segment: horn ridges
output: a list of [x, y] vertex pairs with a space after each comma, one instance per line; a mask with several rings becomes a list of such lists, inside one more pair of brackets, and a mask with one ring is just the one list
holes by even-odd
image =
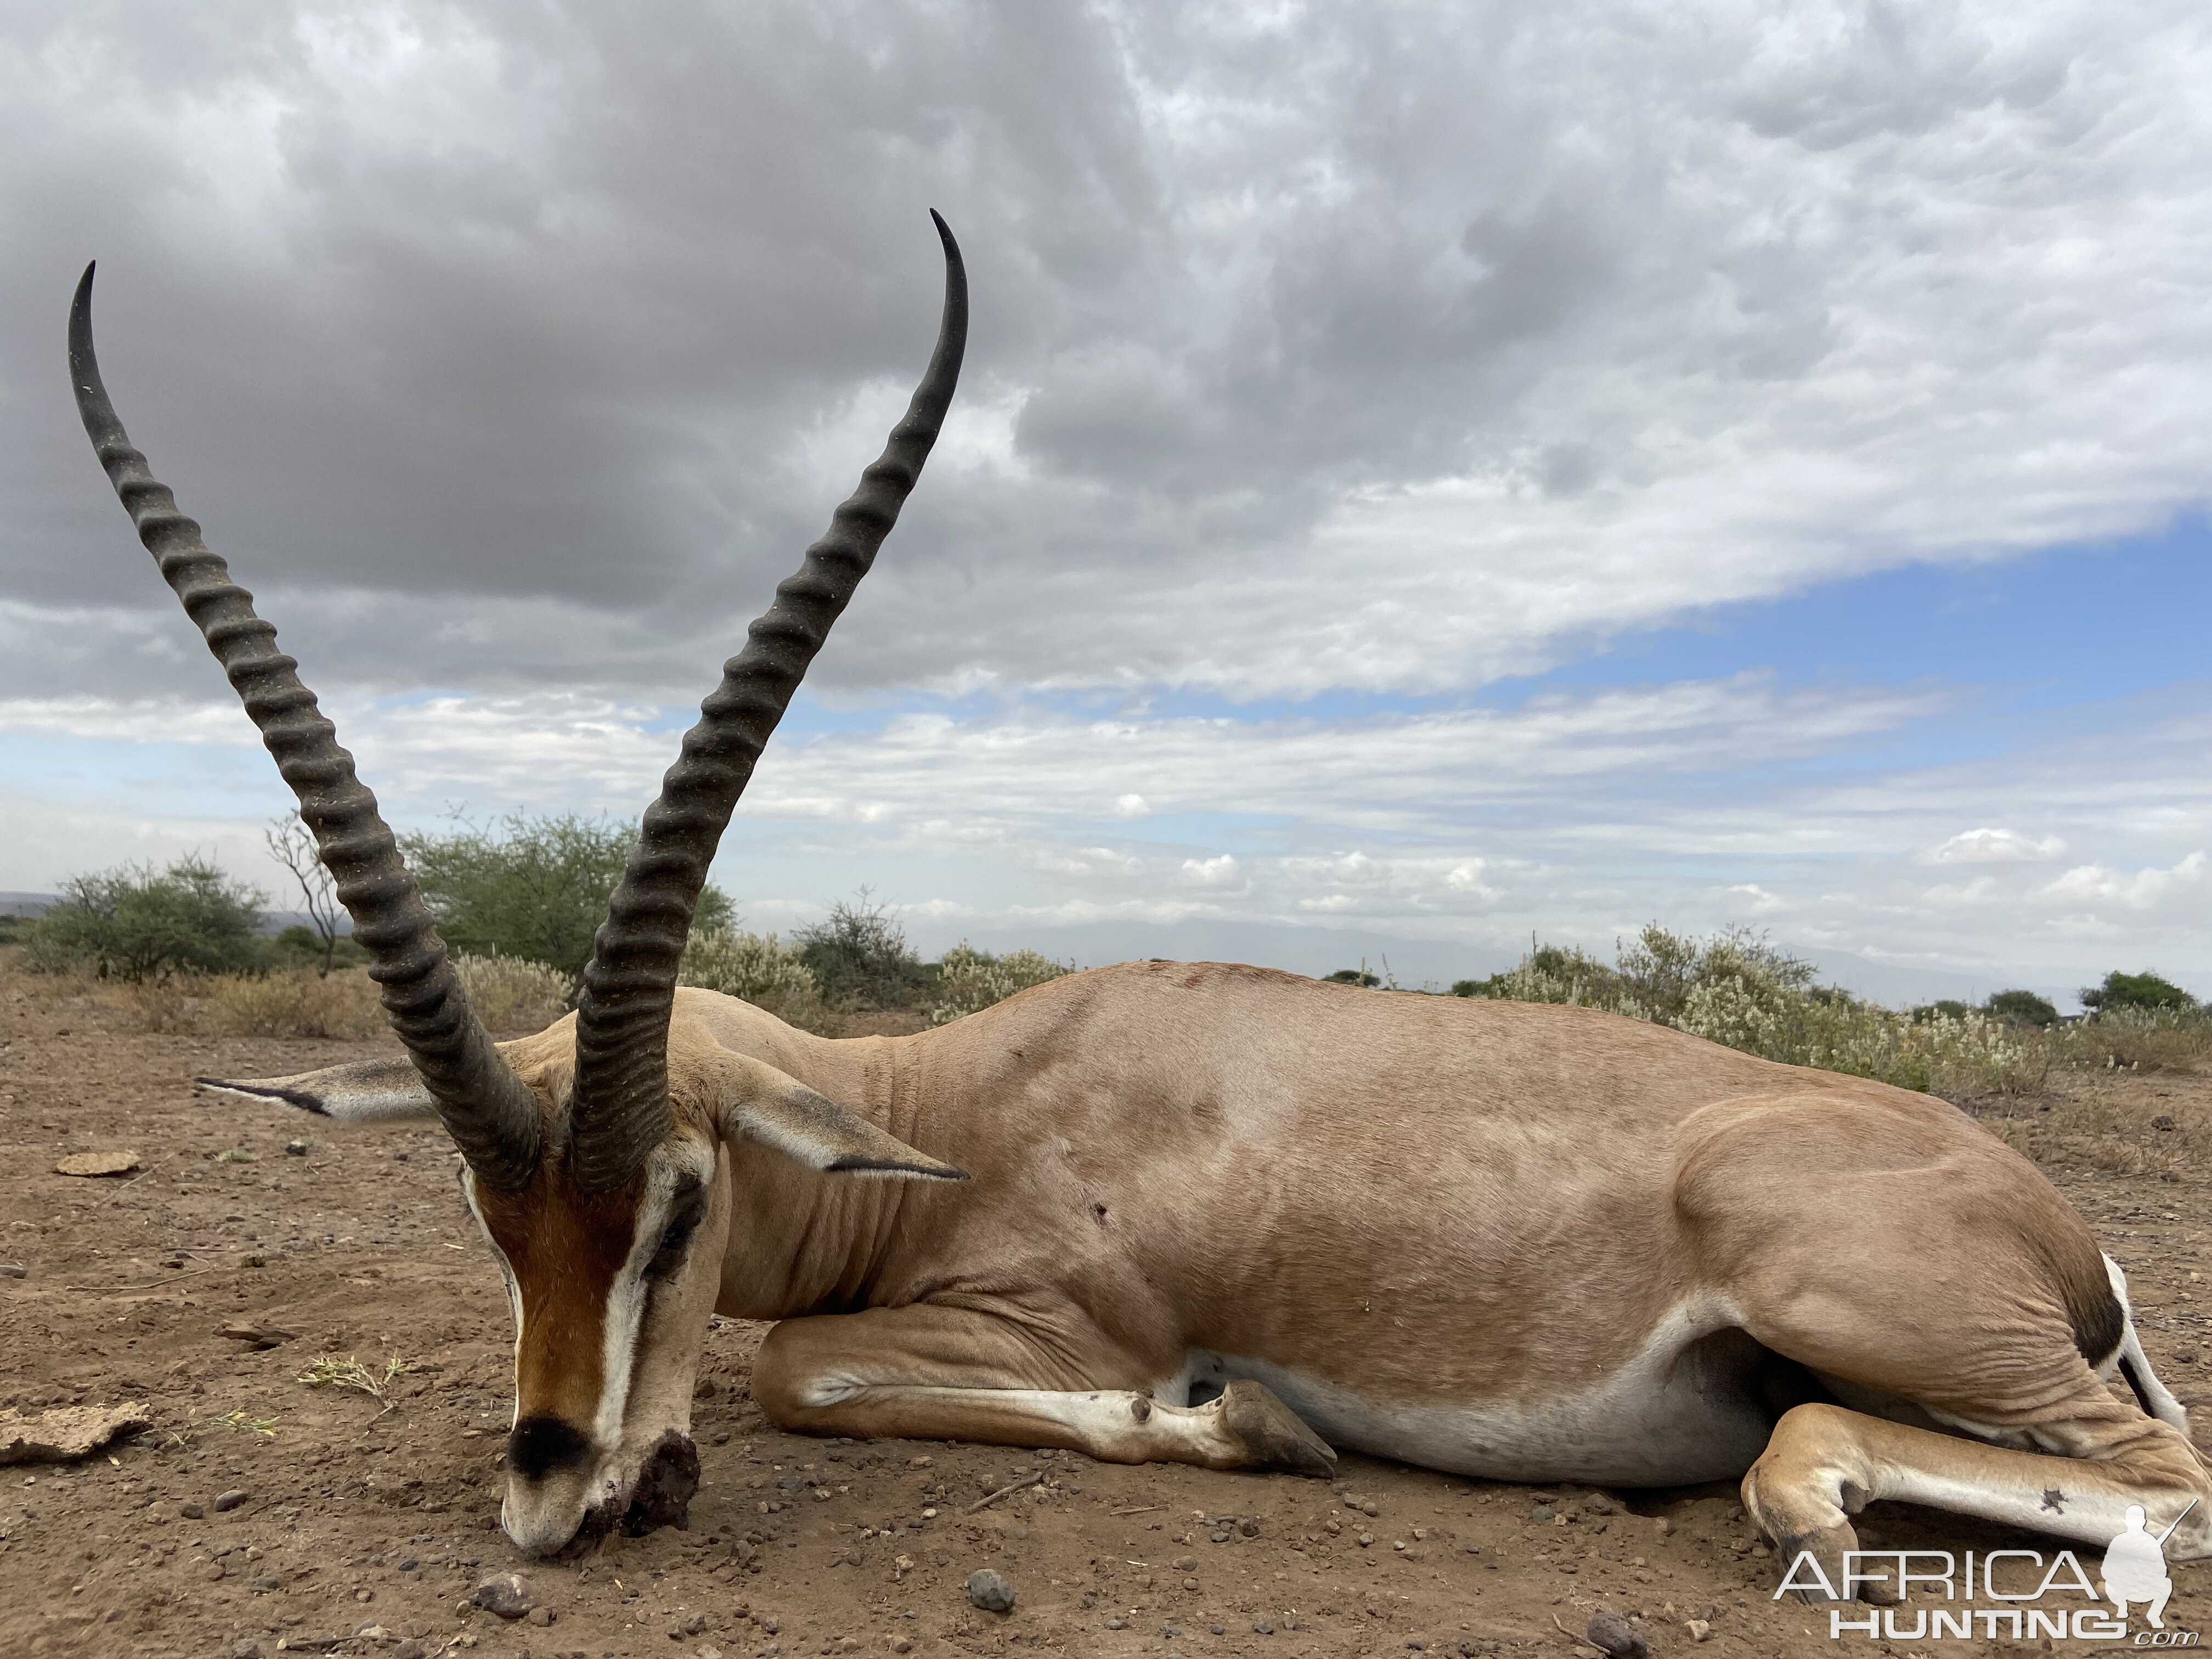
[[299, 803], [339, 898], [355, 921], [354, 937], [368, 951], [384, 1008], [439, 1107], [445, 1125], [479, 1178], [507, 1189], [525, 1184], [538, 1159], [541, 1122], [535, 1097], [507, 1064], [469, 1007], [454, 969], [370, 792], [356, 776], [352, 757], [296, 674], [297, 662], [276, 647], [276, 629], [254, 612], [250, 592], [230, 580], [226, 562], [205, 547], [198, 524], [177, 508], [172, 491], [151, 476], [144, 455], [132, 446], [103, 387], [94, 347], [89, 310], [94, 267], [88, 264], [76, 292], [69, 324], [72, 386], [88, 435], [143, 541], [222, 666]]
[[806, 550], [801, 568], [779, 585], [770, 609], [750, 625], [744, 650], [726, 663], [720, 684], [707, 699], [643, 823], [586, 970], [579, 1003], [577, 1083], [570, 1157], [578, 1181], [590, 1188], [623, 1183], [673, 1121], [666, 1086], [665, 1045], [679, 963], [694, 908], [720, 837], [758, 757], [816, 653], [868, 568], [923, 468], [952, 398], [964, 349], [968, 308], [964, 269], [957, 245], [942, 217], [933, 212], [947, 266], [940, 330], [929, 366], [881, 456], [864, 471], [859, 489], [836, 509], [828, 532]]

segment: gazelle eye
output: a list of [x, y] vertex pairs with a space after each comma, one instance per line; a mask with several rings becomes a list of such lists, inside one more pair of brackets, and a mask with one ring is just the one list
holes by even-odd
[[705, 1213], [706, 1201], [702, 1194], [680, 1205], [667, 1224], [647, 1269], [648, 1274], [661, 1274], [672, 1270]]

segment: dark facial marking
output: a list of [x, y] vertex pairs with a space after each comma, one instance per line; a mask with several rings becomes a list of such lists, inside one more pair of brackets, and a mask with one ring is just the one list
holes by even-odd
[[511, 1473], [526, 1480], [538, 1480], [555, 1470], [580, 1468], [586, 1463], [592, 1444], [585, 1435], [563, 1419], [549, 1416], [532, 1416], [520, 1420], [510, 1434], [507, 1464]]
[[648, 1277], [659, 1278], [674, 1270], [679, 1265], [684, 1249], [708, 1211], [708, 1198], [705, 1188], [695, 1187], [679, 1191], [672, 1205], [671, 1217], [647, 1270]]

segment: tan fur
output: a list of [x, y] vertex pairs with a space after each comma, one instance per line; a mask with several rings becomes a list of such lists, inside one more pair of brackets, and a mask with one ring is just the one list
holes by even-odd
[[[1744, 1475], [1746, 1504], [1785, 1548], [1848, 1549], [1850, 1511], [1887, 1495], [2087, 1536], [2123, 1499], [2169, 1510], [2212, 1486], [2183, 1433], [2114, 1396], [2075, 1348], [2077, 1330], [2124, 1328], [2087, 1225], [2033, 1168], [1949, 1105], [1875, 1083], [1765, 1062], [1665, 1029], [1580, 1009], [1389, 994], [1222, 964], [1139, 963], [1071, 975], [914, 1037], [824, 1041], [725, 996], [679, 991], [668, 1054], [678, 1129], [629, 1190], [587, 1203], [566, 1186], [560, 1154], [572, 1037], [568, 1022], [506, 1051], [544, 1103], [551, 1156], [524, 1194], [475, 1200], [522, 1285], [521, 1409], [591, 1422], [602, 1304], [636, 1239], [641, 1195], [672, 1170], [714, 1170], [716, 1221], [638, 1339], [631, 1406], [595, 1491], [618, 1497], [656, 1437], [683, 1433], [708, 1311], [780, 1322], [759, 1353], [753, 1387], [763, 1410], [787, 1429], [1070, 1446], [1106, 1459], [1326, 1471], [1330, 1452], [1309, 1424], [1360, 1449], [1508, 1477], [1650, 1481]], [[526, 1517], [533, 1548], [567, 1536], [567, 1487]], [[836, 1157], [903, 1159], [904, 1180], [833, 1172]], [[2208, 1500], [2171, 1540], [2178, 1557], [2206, 1553]], [[2057, 1470], [2086, 1496], [2080, 1510], [2037, 1510]], [[1190, 1406], [1185, 1391], [1206, 1363], [1226, 1392]]]

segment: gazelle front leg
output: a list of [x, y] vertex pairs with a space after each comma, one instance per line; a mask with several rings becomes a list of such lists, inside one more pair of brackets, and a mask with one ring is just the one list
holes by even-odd
[[[1072, 1449], [1111, 1462], [1173, 1462], [1218, 1469], [1280, 1469], [1325, 1478], [1334, 1471], [1334, 1453], [1263, 1384], [1240, 1378], [1215, 1400], [1194, 1408], [1162, 1404], [1135, 1383], [1143, 1370], [1134, 1357], [1114, 1353], [1099, 1336], [1088, 1362], [1049, 1358], [1013, 1322], [991, 1315], [921, 1305], [785, 1321], [770, 1332], [755, 1362], [752, 1393], [770, 1419], [787, 1431], [860, 1437], [934, 1438]], [[1061, 1329], [1053, 1346], [1065, 1355], [1066, 1331]]]

